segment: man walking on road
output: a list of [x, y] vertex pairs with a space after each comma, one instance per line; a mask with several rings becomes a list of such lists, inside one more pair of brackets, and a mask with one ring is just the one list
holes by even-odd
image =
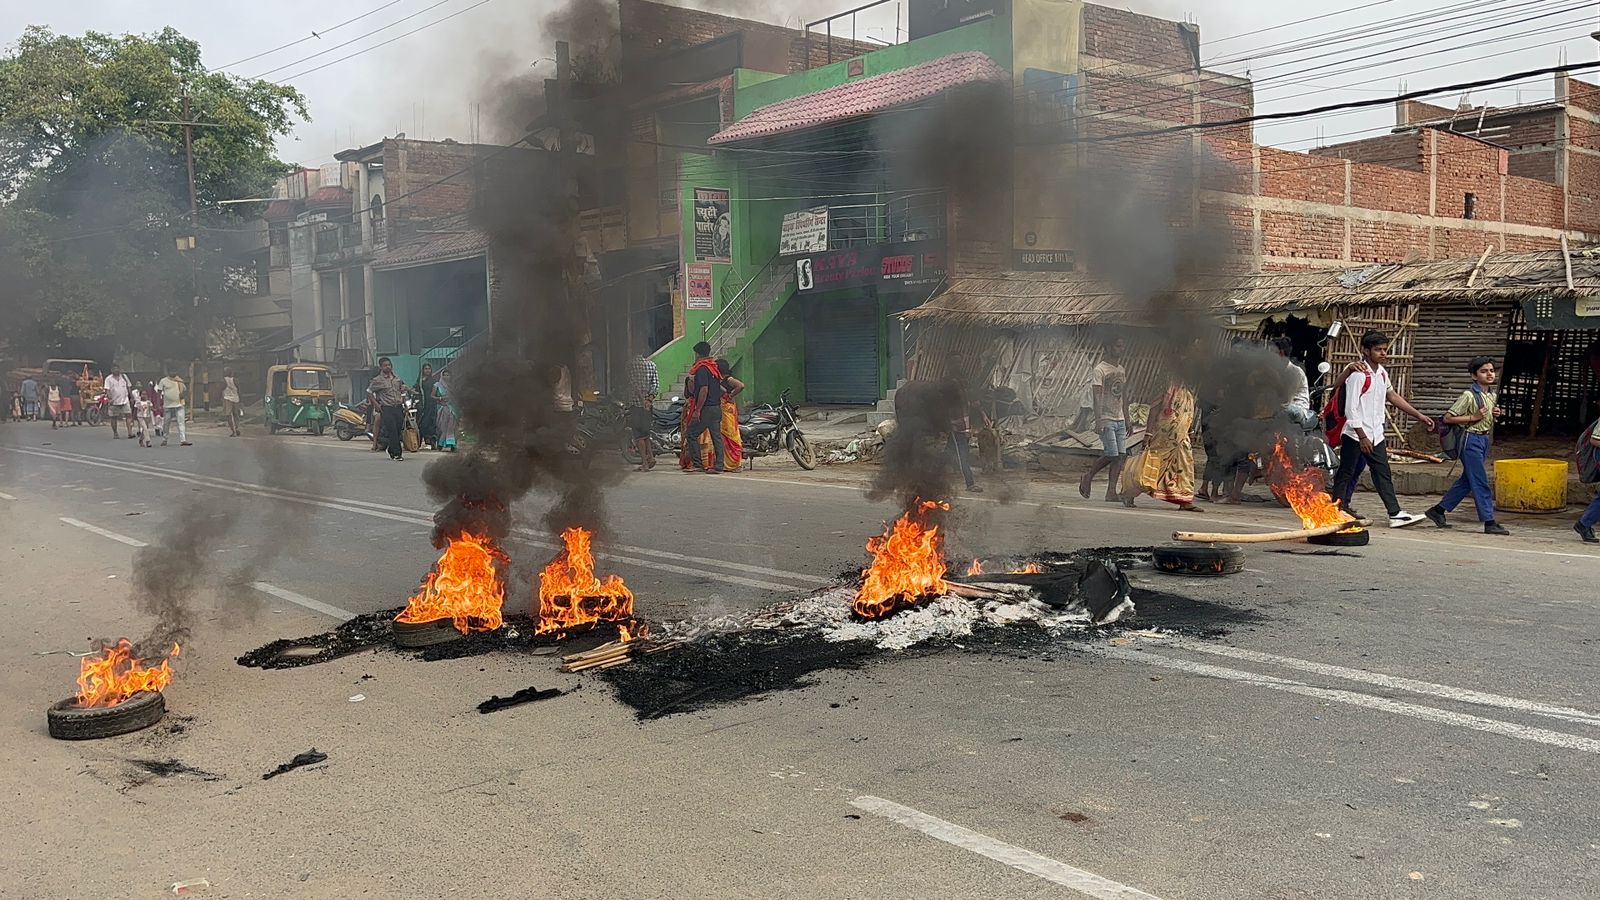
[[404, 401], [407, 387], [402, 380], [394, 374], [391, 360], [385, 356], [379, 360], [380, 374], [374, 377], [369, 385], [369, 391], [374, 398], [379, 413], [378, 446], [387, 450], [390, 458], [397, 461], [403, 458], [402, 432], [404, 425]]
[[186, 434], [186, 407], [188, 389], [181, 376], [174, 372], [170, 372], [155, 385], [161, 395], [165, 422], [162, 445], [166, 447], [175, 427], [180, 440], [180, 446], [191, 446]]
[[1492, 485], [1487, 475], [1486, 462], [1492, 443], [1494, 420], [1497, 409], [1497, 394], [1491, 391], [1496, 379], [1496, 370], [1491, 358], [1482, 356], [1471, 359], [1467, 367], [1474, 381], [1444, 416], [1445, 423], [1462, 429], [1458, 455], [1463, 469], [1461, 476], [1453, 483], [1439, 503], [1425, 511], [1427, 518], [1440, 528], [1451, 528], [1446, 518], [1470, 493], [1473, 497], [1477, 513], [1486, 534], [1505, 536], [1510, 533], [1496, 521]]
[[633, 403], [629, 416], [629, 425], [640, 461], [638, 471], [648, 471], [655, 466], [651, 441], [654, 410], [653, 404], [659, 392], [659, 374], [657, 365], [641, 352], [630, 364], [630, 389]]
[[696, 359], [690, 371], [691, 396], [694, 403], [694, 413], [684, 445], [690, 449], [690, 458], [696, 466], [700, 465], [698, 450], [702, 433], [711, 432], [714, 457], [714, 468], [707, 470], [709, 474], [719, 474], [725, 472], [725, 453], [720, 431], [721, 422], [722, 376], [711, 357], [711, 346], [703, 340], [694, 346]]
[[224, 410], [224, 414], [230, 429], [230, 436], [240, 436], [240, 419], [241, 413], [239, 392], [232, 369], [228, 367], [223, 369], [223, 377], [224, 385], [222, 395]]
[[1127, 454], [1128, 432], [1127, 422], [1128, 414], [1125, 390], [1127, 374], [1120, 362], [1126, 351], [1126, 340], [1118, 337], [1106, 341], [1103, 347], [1103, 360], [1094, 367], [1091, 385], [1096, 422], [1103, 446], [1102, 456], [1080, 480], [1079, 493], [1086, 499], [1090, 497], [1093, 478], [1103, 469], [1110, 468], [1105, 502], [1120, 502], [1118, 487]]
[[39, 395], [40, 397], [39, 383], [29, 375], [21, 382], [21, 395], [23, 406], [23, 418], [29, 420], [36, 420], [38, 415]]
[[[1595, 526], [1600, 523], [1600, 493], [1595, 498], [1587, 508], [1573, 528], [1583, 541], [1591, 544], [1600, 543], [1600, 539], [1595, 535]], [[1600, 419], [1584, 433], [1588, 446], [1592, 448], [1600, 448]]]
[[1404, 511], [1396, 497], [1385, 444], [1386, 406], [1390, 402], [1431, 429], [1434, 420], [1417, 410], [1393, 388], [1384, 365], [1388, 357], [1390, 342], [1387, 336], [1377, 331], [1368, 331], [1361, 340], [1363, 364], [1348, 376], [1343, 385], [1343, 405], [1346, 421], [1341, 433], [1341, 456], [1333, 496], [1346, 498], [1353, 487], [1358, 461], [1364, 460], [1371, 473], [1374, 486], [1386, 508], [1392, 528], [1405, 527], [1423, 520], [1422, 516]]
[[114, 439], [119, 439], [118, 426], [119, 418], [127, 423], [128, 438], [135, 438], [134, 411], [132, 405], [132, 387], [131, 382], [118, 365], [113, 365], [111, 372], [104, 380], [103, 387], [107, 396], [109, 425]]

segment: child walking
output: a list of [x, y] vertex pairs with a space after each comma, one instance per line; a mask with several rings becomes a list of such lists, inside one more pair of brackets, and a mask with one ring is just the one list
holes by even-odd
[[1396, 496], [1385, 444], [1386, 404], [1392, 403], [1431, 429], [1434, 420], [1417, 410], [1393, 388], [1384, 364], [1388, 357], [1390, 339], [1382, 332], [1368, 331], [1361, 340], [1363, 364], [1344, 381], [1345, 424], [1341, 434], [1340, 464], [1332, 496], [1342, 498], [1351, 496], [1359, 462], [1364, 460], [1371, 473], [1374, 486], [1386, 508], [1391, 528], [1405, 527], [1422, 521], [1423, 517], [1403, 510]]
[[1492, 487], [1486, 471], [1486, 459], [1492, 444], [1494, 417], [1497, 410], [1497, 394], [1490, 391], [1495, 383], [1497, 373], [1492, 359], [1484, 356], [1472, 358], [1467, 367], [1474, 381], [1444, 416], [1445, 423], [1463, 428], [1459, 456], [1463, 470], [1461, 475], [1448, 490], [1440, 502], [1424, 513], [1439, 528], [1451, 528], [1445, 516], [1457, 507], [1470, 492], [1473, 497], [1477, 513], [1485, 534], [1508, 535], [1508, 530], [1496, 522]]
[[133, 407], [137, 424], [137, 435], [141, 447], [149, 448], [153, 446], [152, 438], [155, 426], [155, 417], [154, 404], [147, 389], [134, 389], [133, 394]]

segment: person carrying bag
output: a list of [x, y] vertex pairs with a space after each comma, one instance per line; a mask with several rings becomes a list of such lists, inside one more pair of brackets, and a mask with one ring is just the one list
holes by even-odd
[[1442, 418], [1447, 427], [1441, 434], [1441, 447], [1448, 457], [1453, 451], [1462, 464], [1462, 473], [1438, 504], [1425, 511], [1425, 516], [1439, 528], [1450, 528], [1446, 514], [1454, 510], [1471, 493], [1485, 534], [1508, 535], [1508, 531], [1496, 521], [1492, 485], [1488, 478], [1486, 462], [1491, 446], [1497, 395], [1490, 392], [1497, 375], [1493, 360], [1486, 356], [1472, 358], [1467, 368], [1474, 381]]

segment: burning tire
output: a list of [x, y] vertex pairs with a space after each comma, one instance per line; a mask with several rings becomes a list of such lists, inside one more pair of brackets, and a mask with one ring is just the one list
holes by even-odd
[[83, 740], [104, 738], [140, 730], [158, 722], [165, 713], [164, 695], [155, 691], [142, 691], [117, 704], [105, 707], [80, 707], [76, 697], [65, 699], [51, 706], [47, 712], [48, 731], [53, 738], [65, 740]]
[[1370, 542], [1370, 530], [1363, 528], [1350, 531], [1335, 532], [1331, 534], [1308, 537], [1306, 542], [1317, 545], [1340, 547], [1354, 547], [1367, 546]]
[[404, 648], [420, 648], [448, 642], [463, 637], [449, 618], [443, 618], [419, 623], [408, 623], [396, 621], [392, 623], [392, 633], [396, 646]]
[[1244, 568], [1244, 552], [1240, 546], [1227, 544], [1171, 544], [1154, 548], [1152, 553], [1155, 570], [1161, 573], [1194, 577], [1215, 577], [1237, 573]]

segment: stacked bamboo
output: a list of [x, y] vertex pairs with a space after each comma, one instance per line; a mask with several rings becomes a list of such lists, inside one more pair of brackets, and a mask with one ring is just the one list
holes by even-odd
[[567, 673], [581, 672], [590, 669], [605, 669], [631, 662], [635, 649], [646, 655], [662, 652], [683, 645], [685, 640], [657, 641], [646, 639], [634, 639], [629, 641], [613, 640], [590, 650], [563, 656], [559, 671]]

